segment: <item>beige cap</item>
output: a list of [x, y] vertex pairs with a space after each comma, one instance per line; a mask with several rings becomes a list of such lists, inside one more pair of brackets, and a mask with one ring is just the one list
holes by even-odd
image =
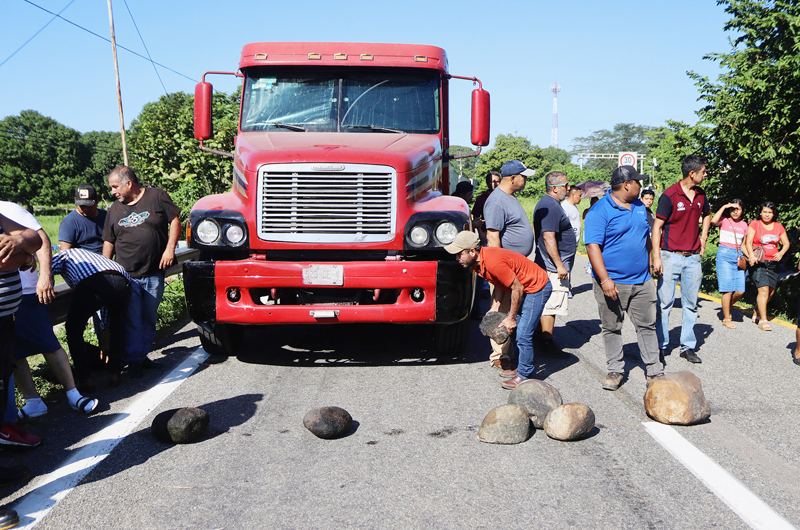
[[464, 250], [471, 249], [475, 249], [479, 247], [480, 243], [479, 237], [476, 233], [468, 231], [461, 231], [456, 235], [454, 242], [444, 247], [447, 252], [451, 254], [457, 254]]

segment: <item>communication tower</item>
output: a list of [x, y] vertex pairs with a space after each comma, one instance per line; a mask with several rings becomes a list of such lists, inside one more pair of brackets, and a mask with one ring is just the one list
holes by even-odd
[[558, 93], [561, 89], [556, 80], [556, 84], [551, 85], [550, 90], [554, 93], [553, 106], [553, 112], [551, 134], [551, 140], [550, 145], [553, 147], [558, 148], [558, 118], [557, 101]]

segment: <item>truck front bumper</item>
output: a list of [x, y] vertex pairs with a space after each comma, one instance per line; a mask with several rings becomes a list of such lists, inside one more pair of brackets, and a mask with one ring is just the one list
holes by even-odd
[[[455, 262], [432, 261], [362, 262], [348, 262], [335, 264], [342, 267], [342, 285], [325, 285], [323, 290], [345, 289], [355, 292], [364, 291], [372, 293], [376, 289], [393, 292], [390, 303], [381, 303], [381, 299], [367, 304], [355, 303], [340, 304], [310, 303], [293, 303], [289, 304], [264, 302], [264, 293], [274, 289], [307, 290], [312, 291], [322, 286], [305, 284], [303, 270], [313, 265], [331, 265], [319, 263], [274, 262], [254, 260], [184, 263], [184, 279], [187, 304], [191, 318], [198, 323], [224, 323], [258, 325], [296, 323], [359, 323], [376, 322], [399, 323], [453, 323], [468, 317], [473, 295], [473, 274]], [[229, 296], [233, 292], [239, 296]]]

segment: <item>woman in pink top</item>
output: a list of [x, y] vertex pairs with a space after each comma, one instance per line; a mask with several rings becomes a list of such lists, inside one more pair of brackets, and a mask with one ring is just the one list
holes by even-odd
[[[776, 222], [777, 212], [774, 202], [767, 201], [761, 204], [760, 218], [749, 225], [748, 232], [745, 242], [745, 247], [752, 270], [751, 275], [754, 283], [758, 290], [757, 299], [757, 313], [754, 313], [753, 322], [757, 322], [759, 328], [766, 331], [772, 330], [767, 317], [767, 304], [774, 294], [777, 284], [779, 263], [788, 250], [790, 245], [788, 237], [784, 228], [780, 223]], [[764, 263], [758, 263], [754, 254], [753, 250], [759, 247], [763, 248], [765, 259]]]
[[737, 326], [732, 323], [731, 307], [737, 303], [744, 293], [745, 289], [745, 271], [738, 267], [738, 257], [743, 255], [743, 242], [748, 230], [748, 224], [742, 220], [743, 210], [743, 202], [739, 199], [733, 199], [727, 204], [721, 207], [711, 219], [711, 223], [720, 228], [720, 237], [716, 260], [718, 287], [719, 292], [722, 293], [723, 326], [734, 330]]

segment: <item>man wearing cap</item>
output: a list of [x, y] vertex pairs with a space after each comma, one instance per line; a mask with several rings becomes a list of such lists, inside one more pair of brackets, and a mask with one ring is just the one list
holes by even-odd
[[544, 349], [553, 353], [559, 352], [552, 341], [556, 315], [568, 316], [568, 298], [570, 290], [569, 275], [572, 268], [577, 247], [575, 235], [570, 221], [561, 204], [567, 195], [568, 181], [566, 174], [554, 170], [545, 177], [546, 193], [538, 202], [534, 211], [534, 229], [536, 236], [536, 263], [547, 272], [553, 287], [553, 293], [548, 301], [541, 318], [542, 338]]
[[617, 391], [624, 376], [623, 343], [621, 332], [626, 312], [636, 330], [640, 354], [644, 363], [648, 385], [653, 379], [663, 376], [663, 366], [659, 358], [658, 345], [655, 328], [657, 305], [656, 290], [649, 273], [651, 247], [650, 230], [645, 206], [638, 198], [641, 188], [641, 177], [632, 166], [621, 166], [613, 171], [610, 183], [611, 188], [586, 216], [584, 238], [593, 272], [593, 290], [598, 306], [607, 363], [607, 375], [603, 383], [603, 389]]
[[545, 304], [551, 293], [551, 285], [545, 271], [521, 254], [504, 248], [494, 247], [481, 247], [478, 235], [473, 232], [462, 231], [456, 237], [453, 243], [444, 247], [447, 252], [455, 255], [459, 263], [466, 268], [472, 268], [495, 287], [491, 304], [490, 311], [498, 311], [500, 307], [500, 292], [507, 293], [510, 301], [508, 315], [500, 324], [512, 332], [516, 330], [516, 341], [519, 352], [518, 367], [506, 375], [513, 377], [500, 385], [507, 389], [513, 389], [522, 382], [534, 376], [534, 358], [533, 335]]
[[[487, 234], [487, 243], [489, 247], [499, 247], [511, 250], [527, 257], [533, 252], [534, 236], [533, 229], [528, 219], [527, 213], [514, 195], [525, 187], [527, 178], [534, 175], [534, 171], [527, 168], [519, 160], [511, 160], [502, 165], [500, 183], [487, 199], [483, 209]], [[490, 357], [491, 366], [504, 370], [512, 370], [514, 367], [511, 359], [510, 350], [511, 345], [508, 341], [502, 345], [491, 341], [493, 351]], [[505, 312], [509, 311], [510, 296], [502, 290], [497, 293], [500, 301], [498, 311]], [[495, 289], [493, 285], [491, 295], [495, 297]]]
[[75, 202], [76, 208], [63, 219], [59, 227], [59, 249], [63, 250], [71, 248], [81, 248], [102, 255], [103, 243], [102, 234], [107, 212], [97, 207], [98, 202], [96, 190], [90, 185], [86, 184], [78, 187], [75, 193]]
[[[697, 319], [698, 311], [697, 303], [702, 277], [701, 258], [705, 251], [710, 222], [710, 207], [703, 189], [698, 186], [707, 176], [706, 166], [708, 158], [698, 155], [689, 155], [682, 161], [682, 179], [665, 190], [659, 198], [653, 230], [653, 272], [659, 276], [657, 290], [659, 305], [656, 327], [662, 360], [667, 353], [669, 342], [669, 316], [674, 303], [676, 283], [680, 282], [682, 318], [680, 341], [680, 356], [693, 364], [702, 362], [695, 350], [697, 341], [693, 329]], [[702, 217], [702, 234], [698, 235], [698, 225]]]

